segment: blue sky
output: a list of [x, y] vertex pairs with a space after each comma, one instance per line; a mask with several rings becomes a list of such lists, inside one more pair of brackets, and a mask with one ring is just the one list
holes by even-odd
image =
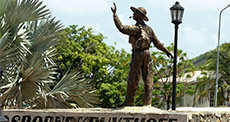
[[[174, 42], [174, 26], [171, 22], [171, 20], [169, 8], [177, 1], [171, 0], [104, 0], [43, 0], [44, 4], [49, 8], [53, 15], [59, 20], [67, 27], [70, 25], [77, 25], [81, 26], [92, 27], [96, 34], [99, 32], [108, 38], [103, 41], [109, 45], [115, 46], [118, 49], [124, 48], [127, 52], [131, 52], [131, 46], [128, 42], [128, 36], [121, 34], [116, 28], [113, 22], [112, 13], [110, 8], [113, 6], [113, 2], [115, 2], [117, 6], [117, 13], [121, 20], [124, 25], [131, 25], [136, 22], [128, 17], [132, 15], [132, 11], [130, 10], [130, 6], [138, 7], [142, 6], [142, 7], [146, 8], [149, 20], [146, 24], [152, 27], [159, 40], [167, 46]], [[178, 0], [185, 10], [182, 22], [179, 26], [178, 48], [182, 50], [187, 53], [189, 58], [192, 58], [204, 53], [217, 47], [218, 18], [220, 10], [227, 6], [230, 2], [230, 0]], [[221, 32], [221, 43], [230, 42], [230, 7], [224, 11], [222, 15]], [[150, 51], [156, 51], [156, 48], [151, 48]], [[113, 45], [115, 41], [117, 44]]]

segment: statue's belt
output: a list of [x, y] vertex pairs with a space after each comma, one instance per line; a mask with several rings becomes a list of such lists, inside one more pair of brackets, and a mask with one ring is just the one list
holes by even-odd
[[149, 48], [145, 48], [141, 49], [133, 49], [133, 52], [139, 52], [149, 50]]

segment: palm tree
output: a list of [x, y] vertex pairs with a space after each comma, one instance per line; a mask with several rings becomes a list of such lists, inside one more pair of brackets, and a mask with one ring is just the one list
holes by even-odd
[[204, 99], [209, 99], [210, 103], [210, 106], [212, 106], [214, 99], [212, 96], [214, 95], [214, 87], [212, 86], [215, 86], [215, 82], [214, 77], [213, 78], [214, 72], [212, 71], [203, 71], [202, 69], [201, 77], [199, 77], [197, 78], [197, 82], [193, 84], [196, 86], [195, 89], [195, 94], [193, 100], [193, 107], [198, 103], [199, 103]]
[[[89, 98], [94, 98], [93, 93], [88, 83], [83, 77], [79, 78], [80, 74], [76, 76], [71, 73], [64, 76], [58, 84], [55, 76], [57, 73], [57, 67], [53, 59], [55, 55], [55, 45], [58, 41], [58, 34], [62, 29], [62, 24], [53, 18], [51, 18], [49, 10], [38, 0], [0, 0], [0, 67], [2, 67], [4, 71], [2, 91], [3, 92], [1, 100], [2, 104], [7, 108], [50, 108], [59, 107], [63, 108], [68, 107], [73, 107], [71, 102], [75, 103], [75, 107], [84, 106], [91, 106], [91, 104], [87, 102]], [[88, 90], [81, 90], [85, 88]]]
[[[230, 84], [230, 71], [229, 73], [230, 66], [229, 68], [230, 60], [230, 56], [229, 58], [230, 52], [230, 43], [225, 43], [220, 46], [220, 57], [219, 74], [218, 87], [219, 85], [217, 92], [218, 92], [218, 96], [217, 101], [218, 99], [218, 106], [226, 105], [227, 106], [230, 99], [229, 96], [230, 92], [229, 88]], [[215, 79], [216, 79], [214, 74], [211, 74], [209, 78], [201, 79], [198, 83], [197, 88], [203, 88], [204, 84], [205, 86], [206, 84], [207, 88], [202, 90], [203, 91], [198, 91], [199, 94], [195, 97], [197, 98], [204, 97], [210, 97], [208, 96], [210, 93], [214, 93]], [[212, 50], [208, 56], [207, 62], [205, 66], [204, 65], [205, 69], [209, 72], [213, 72], [214, 73], [216, 69], [216, 51], [218, 50], [214, 49], [216, 50]]]
[[77, 71], [70, 73], [64, 75], [60, 81], [53, 87], [55, 88], [50, 89], [50, 87], [46, 84], [43, 89], [39, 90], [40, 94], [39, 98], [34, 101], [36, 105], [35, 108], [60, 108], [79, 107], [93, 107], [94, 103], [95, 105], [97, 101], [96, 94], [92, 94], [96, 91], [94, 89], [93, 91], [90, 85], [87, 85], [87, 82], [90, 82], [85, 78], [84, 78], [82, 73]]

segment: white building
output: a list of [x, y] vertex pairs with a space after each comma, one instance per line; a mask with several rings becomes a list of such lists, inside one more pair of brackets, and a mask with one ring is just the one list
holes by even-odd
[[[192, 95], [185, 95], [181, 100], [181, 105], [179, 106], [184, 107], [210, 107], [214, 105], [214, 93], [210, 92], [206, 92], [206, 93], [205, 97], [202, 97], [202, 95], [199, 99], [195, 100], [195, 97], [198, 94], [203, 91], [208, 89], [209, 88], [210, 88], [211, 79], [213, 79], [215, 75], [214, 72], [208, 72], [196, 71], [192, 74], [194, 75], [190, 78], [185, 80], [189, 83], [187, 84], [197, 85], [198, 83], [198, 78], [202, 78], [202, 77], [206, 76], [207, 79], [208, 77], [208, 81], [201, 87], [203, 88], [197, 89], [197, 90], [195, 94], [191, 96]], [[181, 81], [183, 81], [182, 79]], [[185, 75], [186, 77], [186, 74]], [[195, 101], [195, 104], [194, 102]]]
[[[203, 88], [198, 89], [196, 93], [195, 94], [191, 96], [192, 95], [185, 94], [184, 97], [181, 98], [181, 101], [177, 102], [177, 107], [210, 107], [214, 105], [214, 93], [211, 93], [207, 92], [206, 97], [201, 97], [195, 101], [195, 96], [201, 92], [209, 88], [210, 86], [211, 81], [212, 80], [208, 81], [201, 87]], [[184, 82], [188, 84], [186, 85], [194, 85], [198, 84], [198, 78], [202, 78], [203, 76], [207, 76], [208, 79], [213, 79], [215, 76], [214, 72], [209, 72], [195, 71], [193, 72], [187, 73], [182, 77], [178, 77], [177, 80], [179, 82]], [[163, 79], [163, 80], [167, 80], [171, 82], [172, 82], [172, 77], [171, 77]], [[194, 100], [195, 102], [195, 104], [194, 105]]]

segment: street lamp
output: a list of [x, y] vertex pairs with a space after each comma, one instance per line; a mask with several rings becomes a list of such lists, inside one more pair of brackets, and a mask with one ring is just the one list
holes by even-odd
[[[8, 122], [8, 120], [2, 115], [2, 113], [1, 113], [1, 103], [0, 103], [0, 122]], [[0, 66], [0, 82], [1, 82], [1, 78], [2, 78], [3, 72]], [[0, 93], [1, 93], [1, 88], [0, 88]], [[2, 86], [0, 85], [0, 87]], [[1, 83], [0, 84], [1, 84]], [[1, 95], [0, 95], [1, 96]]]
[[225, 8], [220, 11], [219, 16], [219, 21], [218, 34], [218, 38], [217, 53], [217, 58], [216, 73], [216, 78], [215, 93], [215, 98], [214, 105], [216, 108], [217, 104], [217, 97], [218, 85], [218, 81], [219, 67], [219, 51], [220, 37], [221, 22], [221, 16], [223, 11], [229, 7], [230, 7], [230, 4], [228, 4]]
[[174, 38], [175, 36], [174, 41], [174, 55], [173, 70], [173, 86], [172, 101], [172, 110], [176, 110], [176, 85], [177, 69], [177, 43], [178, 27], [179, 24], [182, 23], [182, 19], [184, 11], [184, 8], [180, 5], [178, 1], [170, 8], [170, 9], [172, 21], [173, 24], [175, 24], [175, 34]]

